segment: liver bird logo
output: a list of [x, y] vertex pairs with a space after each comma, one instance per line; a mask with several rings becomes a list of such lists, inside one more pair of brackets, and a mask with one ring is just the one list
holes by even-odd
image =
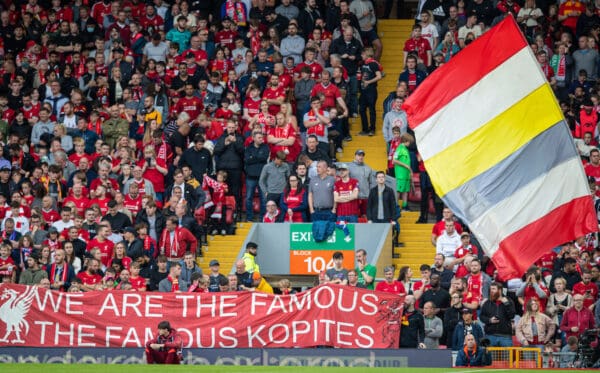
[[[3, 338], [0, 339], [0, 342], [3, 342], [15, 344], [21, 344], [26, 343], [20, 335], [23, 327], [26, 335], [29, 331], [29, 324], [26, 319], [25, 319], [30, 309], [37, 288], [28, 286], [25, 292], [20, 294], [16, 291], [12, 289], [4, 289], [0, 298], [0, 300], [7, 300], [0, 307], [0, 320], [6, 324], [6, 333]], [[9, 338], [13, 332], [16, 338], [10, 339]]]

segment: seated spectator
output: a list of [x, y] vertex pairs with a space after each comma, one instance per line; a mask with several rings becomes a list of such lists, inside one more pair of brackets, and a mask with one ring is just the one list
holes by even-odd
[[492, 360], [491, 355], [485, 348], [478, 346], [473, 335], [471, 333], [465, 337], [464, 348], [459, 350], [455, 365], [455, 366], [460, 367], [467, 367], [482, 366], [491, 365]]

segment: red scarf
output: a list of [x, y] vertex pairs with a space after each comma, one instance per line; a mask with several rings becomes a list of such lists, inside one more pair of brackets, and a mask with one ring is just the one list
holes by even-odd
[[[152, 250], [152, 239], [149, 235], [145, 237], [143, 243], [144, 251], [149, 252]], [[156, 255], [158, 253], [153, 253], [153, 255]]]
[[[308, 128], [307, 132], [309, 135], [312, 134], [322, 137], [325, 135], [325, 125], [321, 123], [312, 127]], [[312, 108], [308, 113], [308, 116], [309, 120], [318, 119], [315, 113]], [[324, 115], [324, 113], [321, 109], [319, 112], [320, 115]]]
[[565, 81], [566, 77], [566, 59], [564, 55], [560, 56], [559, 57], [559, 62], [557, 68], [556, 77], [557, 81]]
[[[57, 268], [57, 263], [52, 263], [51, 268], [50, 279], [51, 283], [55, 283], [56, 282]], [[67, 279], [68, 270], [68, 266], [64, 263], [63, 262], [62, 271], [62, 272], [60, 280], [61, 282], [65, 283]]]
[[166, 228], [163, 232], [161, 242], [162, 240], [161, 254], [170, 257], [177, 257], [179, 249], [178, 232], [179, 234], [180, 229], [178, 226], [174, 231], [174, 235], [173, 242], [169, 246], [170, 252], [166, 254], [166, 246], [167, 240], [171, 239], [170, 233]]
[[172, 283], [171, 292], [178, 292], [179, 290], [179, 284], [178, 279], [175, 278], [175, 279], [168, 275], [167, 277], [168, 281], [169, 281]]

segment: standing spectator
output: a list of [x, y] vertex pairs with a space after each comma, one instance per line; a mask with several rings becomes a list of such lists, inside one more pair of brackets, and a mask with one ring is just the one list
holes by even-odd
[[526, 281], [522, 283], [516, 293], [519, 298], [519, 302], [523, 305], [524, 310], [530, 299], [537, 299], [539, 311], [543, 313], [545, 310], [548, 297], [550, 293], [541, 277], [540, 269], [534, 266], [527, 271], [526, 275]]
[[383, 47], [376, 30], [376, 25], [377, 21], [373, 3], [369, 0], [354, 0], [350, 5], [350, 11], [358, 18], [360, 30], [361, 38], [373, 46], [375, 59], [379, 59], [382, 54]]
[[288, 34], [286, 37], [281, 40], [280, 52], [283, 58], [292, 57], [294, 60], [294, 65], [299, 64], [302, 60], [302, 56], [304, 51], [305, 45], [305, 41], [303, 37], [298, 34], [298, 29], [295, 23], [290, 23], [287, 28]]
[[359, 63], [361, 57], [362, 45], [360, 41], [354, 37], [353, 31], [351, 27], [350, 27], [343, 30], [342, 36], [333, 40], [332, 44], [329, 51], [330, 55], [335, 54], [339, 55], [341, 58], [342, 65], [346, 70], [349, 77], [348, 108], [351, 116], [356, 116], [358, 112], [358, 104], [357, 100], [358, 86], [357, 74]]
[[434, 303], [430, 301], [425, 303], [423, 308], [424, 324], [424, 332], [425, 336], [424, 340], [425, 348], [431, 349], [435, 349], [439, 348], [439, 342], [441, 337], [443, 333], [443, 325], [442, 320], [435, 315], [435, 307]]
[[461, 245], [461, 239], [458, 233], [457, 233], [455, 225], [453, 221], [450, 222], [446, 221], [445, 224], [445, 229], [441, 235], [437, 238], [436, 243], [436, 253], [440, 253], [444, 255], [445, 259], [445, 266], [451, 266], [455, 259], [454, 255], [456, 251]]
[[444, 267], [445, 258], [443, 254], [439, 253], [434, 256], [434, 263], [431, 269], [432, 275], [437, 273], [440, 277], [440, 286], [444, 289], [448, 290], [450, 287], [452, 279], [454, 275], [454, 272], [448, 268]]
[[540, 305], [538, 300], [534, 298], [530, 298], [526, 304], [526, 311], [520, 319], [516, 326], [515, 333], [518, 341], [525, 347], [537, 347], [542, 348], [546, 343], [550, 342], [554, 335], [556, 326], [549, 317], [540, 311]]
[[203, 135], [197, 133], [194, 137], [194, 146], [191, 147], [185, 150], [182, 155], [178, 165], [180, 167], [189, 166], [192, 170], [193, 176], [198, 180], [202, 180], [204, 174], [213, 174], [213, 166], [212, 155], [210, 151], [204, 147], [205, 143], [205, 139]]
[[414, 143], [414, 137], [408, 133], [405, 133], [400, 136], [400, 143], [395, 150], [392, 157], [392, 162], [394, 165], [394, 175], [396, 179], [396, 189], [401, 198], [400, 207], [405, 210], [408, 208], [408, 194], [412, 187], [412, 172], [410, 155], [409, 150], [409, 146]]
[[512, 347], [512, 328], [511, 323], [515, 315], [515, 310], [514, 303], [503, 295], [503, 289], [502, 284], [495, 282], [490, 285], [490, 295], [489, 300], [483, 303], [480, 313], [480, 320], [485, 325], [484, 329], [486, 336], [490, 341], [490, 346], [497, 347]]
[[582, 270], [582, 276], [581, 274], [582, 281], [577, 283], [573, 286], [573, 290], [572, 295], [582, 295], [584, 298], [583, 306], [592, 310], [595, 303], [598, 298], [598, 288], [596, 284], [592, 280], [592, 275], [590, 270], [586, 268]]
[[554, 283], [557, 278], [564, 278], [566, 282], [566, 287], [567, 291], [572, 292], [575, 284], [579, 283], [581, 281], [581, 277], [577, 269], [577, 259], [570, 257], [566, 257], [563, 261], [563, 256], [566, 255], [565, 248], [567, 249], [569, 248], [565, 246], [562, 251], [558, 254], [558, 258], [555, 262], [555, 267], [560, 259], [564, 263], [562, 267], [555, 271], [550, 282], [550, 291], [553, 292], [555, 291], [554, 287]]
[[318, 96], [313, 96], [310, 101], [310, 110], [304, 115], [303, 120], [304, 127], [307, 129], [307, 135], [313, 135], [317, 137], [319, 149], [325, 154], [329, 154], [329, 149], [328, 128], [331, 122], [328, 111], [323, 111], [321, 100]]
[[583, 306], [584, 298], [582, 295], [578, 294], [573, 296], [573, 306], [569, 308], [564, 312], [560, 327], [561, 331], [565, 332], [567, 339], [572, 336], [576, 336], [580, 335], [589, 329], [593, 329], [595, 325], [594, 315], [590, 309]]
[[320, 18], [323, 19], [323, 16], [321, 15], [316, 3], [316, 0], [306, 0], [306, 7], [300, 11], [298, 18], [298, 22], [299, 26], [302, 31], [304, 37], [307, 39], [312, 32], [315, 26], [316, 20]]
[[400, 336], [400, 348], [424, 348], [426, 347], [424, 343], [425, 333], [424, 320], [423, 316], [419, 311], [415, 309], [415, 303], [416, 301], [414, 296], [409, 294], [404, 298], [404, 306], [402, 320], [402, 326]]
[[374, 290], [396, 294], [402, 296], [406, 296], [406, 291], [403, 283], [397, 280], [394, 280], [394, 272], [395, 268], [392, 266], [388, 266], [384, 268], [384, 281], [379, 282]]
[[382, 223], [394, 223], [397, 217], [396, 214], [397, 204], [394, 192], [392, 189], [385, 184], [385, 173], [379, 170], [376, 174], [376, 184], [369, 192], [367, 200], [367, 211], [366, 215], [369, 222]]
[[324, 160], [317, 163], [317, 177], [311, 178], [309, 187], [308, 202], [312, 220], [313, 222], [318, 221], [335, 221], [336, 208], [333, 194], [335, 179], [331, 176], [327, 174], [327, 164]]
[[265, 196], [264, 192], [260, 189], [259, 180], [262, 170], [269, 160], [270, 149], [264, 142], [264, 134], [259, 131], [253, 133], [252, 138], [252, 143], [246, 147], [244, 154], [244, 161], [246, 180], [246, 221], [253, 221], [254, 216], [253, 205], [253, 201], [255, 193], [258, 188], [258, 193], [260, 204], [260, 216], [264, 215]]
[[406, 57], [405, 68], [403, 72], [399, 76], [398, 83], [405, 83], [408, 89], [408, 93], [414, 92], [419, 85], [424, 81], [427, 75], [423, 70], [417, 68], [418, 66], [418, 59], [415, 54], [411, 53]]
[[[588, 36], [581, 36], [578, 40], [578, 44], [579, 48], [574, 52], [573, 51], [572, 57], [574, 61], [574, 71], [580, 72], [582, 70], [586, 71], [587, 75], [587, 79], [590, 81], [595, 81], [598, 75], [599, 54], [597, 50], [591, 48], [588, 42]], [[575, 2], [579, 2], [575, 0]], [[572, 1], [566, 2], [568, 3]], [[565, 5], [566, 3], [562, 4]]]
[[359, 207], [358, 197], [359, 191], [357, 179], [350, 178], [349, 173], [348, 165], [344, 163], [340, 163], [337, 168], [340, 174], [340, 178], [334, 183], [334, 199], [336, 206], [337, 218], [338, 222], [353, 223], [358, 223]]
[[[361, 56], [363, 60], [363, 64], [360, 69], [361, 79], [360, 100], [359, 98], [360, 108], [360, 113], [362, 126], [362, 130], [358, 135], [366, 135], [373, 136], [375, 133], [377, 90], [377, 82], [382, 79], [382, 75], [380, 65], [374, 57], [374, 53], [373, 48], [367, 47], [362, 52]], [[367, 109], [369, 112], [369, 120], [367, 117]]]
[[183, 259], [185, 252], [189, 251], [196, 252], [197, 240], [187, 228], [178, 226], [178, 218], [175, 216], [170, 216], [166, 221], [165, 229], [163, 231], [158, 242], [159, 246], [159, 253], [166, 256], [168, 261], [172, 263], [177, 263]]
[[444, 313], [450, 306], [450, 295], [448, 291], [440, 287], [440, 276], [436, 273], [432, 273], [430, 276], [430, 288], [425, 291], [424, 292], [419, 301], [419, 304], [424, 304], [431, 303], [434, 308], [434, 314], [441, 317]]
[[289, 164], [285, 163], [286, 155], [283, 151], [277, 152], [274, 160], [263, 167], [259, 179], [259, 187], [264, 196], [264, 201], [274, 201], [278, 204], [281, 199], [281, 196], [284, 191], [290, 172]]
[[408, 55], [413, 52], [417, 58], [417, 64], [426, 67], [430, 66], [432, 62], [432, 48], [428, 40], [422, 37], [422, 28], [420, 24], [417, 24], [413, 26], [411, 37], [405, 43], [403, 51], [404, 51], [404, 62], [406, 66]]
[[374, 290], [375, 287], [374, 284], [375, 281], [377, 268], [371, 264], [367, 264], [367, 253], [365, 249], [360, 249], [356, 251], [356, 258], [357, 266], [356, 271], [358, 278], [358, 283], [366, 286], [367, 289]]
[[56, 249], [54, 253], [54, 263], [47, 266], [46, 271], [48, 275], [48, 279], [50, 280], [50, 287], [52, 290], [63, 291], [67, 291], [75, 277], [75, 274], [72, 266], [65, 261], [66, 255], [64, 249]]
[[218, 260], [214, 259], [210, 261], [209, 266], [210, 271], [209, 278], [210, 282], [209, 283], [209, 292], [219, 292], [220, 290], [219, 285], [223, 278], [227, 278], [219, 272], [220, 268], [220, 264]]
[[158, 286], [158, 292], [171, 292], [178, 293], [187, 291], [188, 287], [186, 282], [180, 281], [181, 268], [181, 264], [177, 262], [171, 262], [171, 264], [168, 275], [165, 279], [161, 280]]
[[[462, 345], [455, 346], [453, 343], [453, 338], [455, 330], [459, 322], [463, 321], [462, 315], [465, 310], [470, 314], [472, 320], [472, 310], [466, 309], [462, 306], [462, 295], [459, 291], [451, 294], [451, 304], [444, 314], [444, 329], [446, 336], [446, 344], [449, 349], [453, 349], [455, 350], [459, 349]], [[483, 330], [482, 333], [483, 336]]]
[[236, 133], [237, 129], [237, 125], [233, 120], [228, 120], [226, 127], [226, 131], [217, 141], [214, 149], [214, 153], [217, 158], [216, 166], [218, 170], [223, 170], [227, 172], [227, 179], [229, 190], [235, 198], [237, 208], [241, 211], [241, 189], [240, 182], [242, 177], [244, 153], [244, 141], [242, 137]]
[[358, 180], [359, 190], [359, 197], [360, 211], [361, 215], [366, 214], [367, 206], [367, 202], [370, 191], [375, 184], [375, 173], [371, 167], [365, 163], [364, 159], [365, 157], [365, 151], [361, 149], [356, 150], [353, 162], [349, 163], [348, 166], [350, 170], [350, 177]]
[[308, 209], [308, 193], [305, 186], [301, 181], [297, 174], [291, 174], [288, 179], [288, 184], [282, 196], [280, 206], [282, 212], [286, 215], [284, 219], [285, 221], [296, 222], [307, 222], [306, 210]]

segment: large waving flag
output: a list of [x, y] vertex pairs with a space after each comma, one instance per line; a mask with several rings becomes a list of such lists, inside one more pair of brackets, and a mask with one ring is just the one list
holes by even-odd
[[416, 135], [418, 147], [435, 189], [445, 202], [469, 227], [481, 244], [485, 252], [494, 262], [502, 278], [518, 277], [536, 260], [550, 249], [575, 238], [597, 230], [597, 222], [590, 192], [580, 160], [564, 118], [551, 89], [533, 53], [512, 17], [507, 17], [426, 79], [404, 104], [410, 124]]

